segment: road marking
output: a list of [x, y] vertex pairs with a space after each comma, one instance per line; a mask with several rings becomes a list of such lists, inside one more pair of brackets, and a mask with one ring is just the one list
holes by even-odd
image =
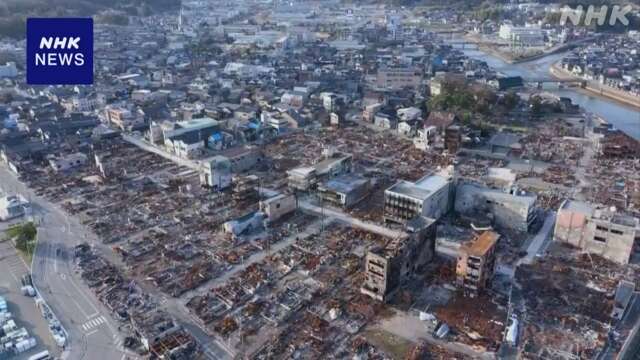
[[85, 300], [93, 309], [93, 310], [97, 312], [99, 311], [93, 303], [78, 286], [72, 278], [69, 278], [70, 282], [73, 286]]
[[82, 325], [83, 330], [87, 331], [100, 325], [106, 322], [106, 320], [103, 315], [99, 317], [95, 318], [89, 320], [83, 324]]
[[99, 331], [98, 329], [94, 329], [94, 330], [87, 333], [86, 336], [90, 336], [98, 332]]
[[94, 317], [95, 316], [99, 315], [101, 313], [97, 312], [94, 312], [94, 313], [87, 316], [86, 318], [89, 319]]

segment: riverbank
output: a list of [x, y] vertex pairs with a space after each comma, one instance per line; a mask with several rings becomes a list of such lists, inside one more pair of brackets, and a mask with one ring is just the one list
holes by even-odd
[[[618, 102], [625, 105], [634, 107], [636, 110], [640, 110], [640, 97], [632, 95], [627, 93], [598, 83], [594, 81], [586, 81], [586, 86], [578, 88], [575, 90], [591, 95], [597, 96]], [[554, 78], [562, 80], [583, 80], [583, 79], [570, 73], [559, 65], [559, 61], [550, 66], [549, 72]]]
[[480, 51], [484, 52], [492, 56], [496, 57], [509, 64], [513, 65], [538, 60], [551, 55], [570, 50], [585, 42], [592, 41], [592, 38], [583, 39], [575, 42], [557, 45], [548, 49], [542, 50], [532, 55], [517, 57], [508, 52], [503, 51], [477, 35], [467, 33], [463, 37], [463, 39], [475, 43]]

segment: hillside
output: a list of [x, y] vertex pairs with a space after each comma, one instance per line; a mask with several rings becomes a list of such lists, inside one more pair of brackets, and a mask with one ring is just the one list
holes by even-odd
[[178, 9], [180, 5], [180, 0], [1, 0], [0, 5], [0, 38], [5, 37], [20, 39], [25, 36], [25, 22], [27, 17], [82, 17], [97, 16], [100, 21], [120, 23], [126, 22], [126, 16], [117, 16], [118, 13], [143, 16], [158, 12]]

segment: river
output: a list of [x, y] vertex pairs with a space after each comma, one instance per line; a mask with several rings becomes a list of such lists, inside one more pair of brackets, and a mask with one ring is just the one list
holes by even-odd
[[[545, 90], [560, 96], [571, 98], [574, 104], [578, 104], [588, 112], [598, 115], [615, 127], [623, 131], [636, 139], [640, 140], [640, 111], [632, 107], [599, 97], [595, 96], [569, 88], [545, 88]], [[501, 59], [476, 49], [464, 49], [463, 51], [467, 56], [485, 61], [491, 67], [497, 71], [504, 73], [511, 76], [522, 76], [524, 79], [531, 78], [539, 79], [544, 78], [551, 78], [549, 71], [550, 65], [564, 57], [563, 53], [554, 54], [543, 58], [516, 64], [509, 64]]]

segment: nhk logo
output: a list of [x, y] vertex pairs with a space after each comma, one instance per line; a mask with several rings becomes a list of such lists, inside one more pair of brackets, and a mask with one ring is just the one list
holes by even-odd
[[37, 85], [93, 84], [93, 21], [89, 18], [28, 18], [27, 23], [27, 83]]

